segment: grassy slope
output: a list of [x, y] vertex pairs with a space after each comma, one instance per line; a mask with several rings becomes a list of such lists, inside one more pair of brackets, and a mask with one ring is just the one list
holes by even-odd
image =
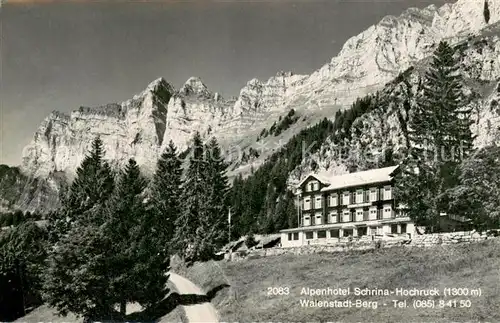
[[[215, 299], [222, 321], [302, 321], [385, 322], [423, 322], [476, 321], [481, 320], [500, 321], [500, 312], [497, 307], [500, 302], [500, 241], [496, 240], [478, 244], [437, 247], [426, 249], [395, 248], [366, 252], [303, 255], [299, 256], [287, 255], [228, 263], [222, 262], [218, 263], [224, 270], [225, 278], [220, 278], [228, 281], [232, 288], [225, 288]], [[451, 308], [441, 309], [423, 309], [383, 307], [381, 303], [385, 302], [389, 305], [394, 297], [374, 296], [359, 296], [364, 300], [379, 301], [379, 307], [375, 309], [360, 309], [306, 308], [300, 307], [300, 291], [302, 287], [322, 288], [329, 287], [337, 287], [384, 288], [393, 289], [397, 287], [422, 289], [426, 288], [465, 287], [482, 289], [482, 297], [471, 298], [472, 306], [468, 309]], [[215, 276], [214, 263], [204, 265], [211, 274], [203, 274], [200, 266], [186, 275], [199, 284], [203, 284], [203, 277]], [[292, 289], [289, 296], [267, 296], [267, 287], [288, 286]], [[216, 284], [204, 283], [205, 290], [209, 290], [220, 283], [212, 277], [208, 280]], [[357, 297], [351, 294], [350, 299]], [[467, 297], [456, 297], [463, 300]], [[319, 300], [324, 298], [314, 297]]]

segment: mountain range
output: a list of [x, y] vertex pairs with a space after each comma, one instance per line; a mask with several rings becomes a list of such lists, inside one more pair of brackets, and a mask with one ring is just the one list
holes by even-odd
[[[156, 160], [171, 139], [182, 152], [186, 149], [194, 132], [199, 131], [203, 138], [217, 137], [225, 151], [230, 167], [230, 177], [239, 174], [247, 175], [296, 134], [326, 117], [333, 120], [337, 112], [351, 106], [356, 99], [377, 93], [388, 96], [398, 96], [418, 81], [438, 43], [444, 39], [458, 48], [461, 54], [461, 71], [467, 82], [466, 91], [474, 110], [476, 143], [479, 147], [500, 140], [500, 0], [461, 0], [439, 7], [432, 5], [423, 9], [410, 8], [397, 17], [389, 15], [362, 33], [349, 39], [336, 57], [310, 75], [297, 75], [292, 72], [280, 72], [266, 81], [251, 79], [241, 90], [237, 98], [223, 98], [219, 93], [209, 90], [199, 77], [191, 77], [180, 89], [176, 89], [162, 77], [150, 83], [144, 91], [121, 103], [113, 103], [97, 107], [81, 107], [68, 115], [55, 111], [47, 116], [35, 133], [32, 141], [23, 151], [22, 165], [18, 168], [0, 167], [0, 209], [7, 210], [18, 208], [25, 210], [48, 209], [57, 206], [59, 191], [70, 181], [94, 138], [98, 135], [103, 140], [107, 159], [115, 166], [123, 165], [129, 158], [134, 157], [147, 175], [154, 171]], [[399, 105], [391, 105], [384, 108], [373, 110], [358, 118], [352, 126], [352, 134], [344, 144], [376, 154], [389, 147], [395, 152], [405, 143], [404, 109]], [[336, 143], [326, 140], [319, 151], [304, 159], [299, 167], [290, 174], [289, 183], [293, 184], [310, 170], [323, 171], [347, 172], [352, 166], [335, 158]], [[485, 1], [489, 8], [489, 20], [484, 13]]]

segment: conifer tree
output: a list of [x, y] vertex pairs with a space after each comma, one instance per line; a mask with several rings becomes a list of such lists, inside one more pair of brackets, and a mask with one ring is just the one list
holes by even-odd
[[43, 268], [49, 246], [45, 229], [38, 226], [31, 220], [27, 220], [19, 225], [0, 234], [0, 321], [10, 322], [26, 314], [27, 308], [39, 306], [43, 303], [41, 299], [41, 289]]
[[83, 160], [81, 164], [76, 171], [76, 177], [73, 181], [66, 195], [62, 196], [62, 207], [49, 218], [49, 236], [51, 241], [54, 242], [69, 231], [72, 224], [78, 221], [89, 221], [87, 215], [91, 215], [88, 211], [97, 206], [103, 206], [110, 196], [114, 187], [114, 180], [112, 171], [107, 162], [103, 160], [104, 154], [103, 141], [97, 136], [92, 143], [91, 149], [89, 153]]
[[205, 147], [206, 173], [207, 186], [208, 190], [206, 195], [207, 199], [207, 214], [206, 225], [212, 228], [211, 232], [213, 244], [210, 252], [214, 253], [228, 241], [228, 222], [229, 200], [228, 191], [229, 193], [229, 186], [226, 173], [228, 167], [224, 160], [220, 146], [214, 136]]
[[265, 201], [263, 206], [261, 209], [261, 213], [259, 217], [261, 220], [260, 225], [260, 229], [259, 231], [267, 234], [275, 232], [275, 220], [277, 200], [279, 196], [273, 184], [269, 183], [267, 188], [265, 196]]
[[[64, 315], [71, 312], [86, 319], [113, 319], [115, 301], [116, 299], [110, 288], [110, 269], [108, 259], [113, 256], [111, 252], [113, 243], [104, 233], [101, 226], [89, 222], [85, 224], [78, 222], [70, 227], [66, 235], [61, 236], [54, 248], [49, 251], [44, 281], [44, 291], [46, 303], [57, 310], [59, 314]], [[89, 212], [96, 218], [105, 215], [105, 210], [97, 207]]]
[[150, 205], [155, 216], [154, 220], [156, 224], [156, 230], [161, 237], [166, 247], [173, 236], [175, 223], [181, 212], [180, 199], [181, 199], [182, 171], [182, 163], [177, 153], [177, 149], [171, 140], [158, 161], [156, 171], [153, 178]]
[[410, 145], [408, 158], [403, 165], [397, 190], [397, 199], [408, 207], [410, 216], [420, 225], [436, 229], [439, 215], [446, 208], [443, 198], [447, 189], [458, 184], [458, 166], [463, 158], [467, 157], [472, 149], [474, 139], [470, 130], [471, 120], [471, 110], [465, 107], [466, 101], [462, 89], [463, 80], [458, 72], [459, 64], [454, 49], [445, 42], [441, 42], [436, 50], [429, 69], [426, 73], [423, 84], [423, 90], [417, 99], [417, 103], [411, 115], [408, 126], [408, 134]]
[[168, 270], [168, 262], [169, 258], [164, 249], [167, 241], [159, 241], [157, 233], [151, 230], [150, 226], [151, 222], [144, 203], [146, 183], [135, 160], [130, 159], [124, 170], [120, 175], [114, 192], [108, 207], [108, 218], [104, 228], [106, 236], [112, 241], [111, 257], [108, 258], [109, 264], [110, 289], [116, 303], [120, 305], [120, 313], [125, 316], [125, 307], [127, 302], [137, 302], [145, 307], [149, 306], [162, 299], [165, 295], [165, 285], [167, 281], [165, 274]]
[[182, 188], [181, 199], [183, 206], [178, 218], [175, 220], [175, 231], [173, 241], [173, 245], [177, 253], [188, 262], [190, 262], [205, 257], [200, 237], [209, 233], [203, 231], [201, 224], [201, 220], [207, 217], [206, 196], [207, 191], [206, 164], [204, 157], [203, 143], [199, 132], [196, 132], [193, 138], [193, 142], [190, 151], [189, 166], [187, 170]]
[[244, 208], [244, 204], [246, 200], [244, 192], [244, 184], [243, 179], [241, 174], [240, 174], [234, 178], [232, 187], [229, 193], [230, 202], [231, 210], [231, 235], [230, 240], [233, 240], [233, 237], [238, 237], [243, 235], [247, 232], [245, 224], [242, 217], [243, 212]]
[[488, 24], [490, 20], [490, 13], [488, 0], [485, 0], [484, 5], [484, 9], [483, 13], [486, 24]]
[[65, 203], [66, 209], [70, 210], [74, 214], [90, 209], [96, 204], [100, 204], [109, 197], [113, 189], [113, 178], [111, 170], [107, 162], [103, 161], [104, 155], [103, 143], [100, 137], [96, 137], [92, 143], [91, 151], [84, 159], [76, 171], [76, 177], [70, 187], [69, 195]]
[[450, 207], [448, 212], [470, 219], [470, 222], [474, 228], [481, 231], [490, 228], [498, 228], [500, 225], [500, 146], [493, 145], [479, 149], [471, 156], [465, 160], [460, 166], [460, 174], [461, 184], [449, 190]]
[[56, 308], [62, 315], [71, 312], [86, 317], [104, 317], [113, 313], [114, 298], [109, 286], [110, 282], [108, 260], [111, 256], [112, 242], [105, 234], [103, 228], [107, 220], [106, 204], [112, 192], [114, 185], [114, 181], [110, 168], [103, 160], [104, 152], [101, 139], [95, 138], [90, 153], [82, 162], [77, 171], [77, 176], [72, 185], [67, 197], [63, 202], [63, 206], [49, 222], [49, 226], [55, 245], [50, 249], [47, 262], [47, 268], [44, 274], [44, 290], [47, 303]]

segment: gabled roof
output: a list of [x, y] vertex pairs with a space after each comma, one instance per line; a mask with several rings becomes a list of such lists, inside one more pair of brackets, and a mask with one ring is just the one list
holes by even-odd
[[328, 191], [343, 188], [351, 187], [356, 186], [360, 186], [372, 183], [388, 182], [393, 179], [393, 174], [399, 166], [392, 166], [383, 168], [353, 173], [335, 176], [334, 176], [327, 180], [331, 184], [320, 191]]
[[310, 173], [302, 179], [296, 186], [297, 187], [299, 187], [303, 185], [305, 181], [309, 179], [311, 177], [313, 177], [319, 181], [324, 184], [330, 184], [329, 177], [326, 175], [324, 174]]

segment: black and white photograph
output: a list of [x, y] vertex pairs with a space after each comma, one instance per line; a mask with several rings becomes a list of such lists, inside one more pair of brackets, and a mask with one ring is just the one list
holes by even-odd
[[0, 0], [0, 322], [35, 323], [158, 323], [237, 322], [456, 323], [500, 322], [500, 0]]

